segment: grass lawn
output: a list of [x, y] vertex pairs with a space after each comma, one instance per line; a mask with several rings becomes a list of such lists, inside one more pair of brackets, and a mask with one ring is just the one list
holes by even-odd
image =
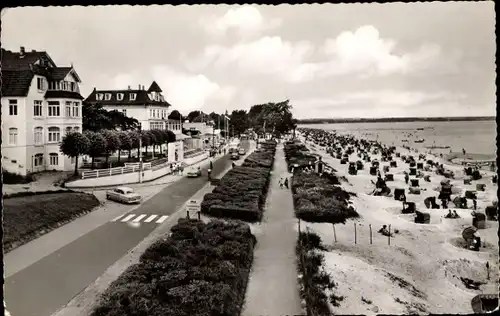
[[57, 227], [58, 223], [69, 221], [99, 205], [99, 202], [95, 196], [84, 193], [68, 192], [70, 193], [44, 194], [3, 199], [4, 210], [3, 211], [3, 227], [4, 231], [3, 242], [5, 253], [38, 237], [40, 233], [45, 233]]

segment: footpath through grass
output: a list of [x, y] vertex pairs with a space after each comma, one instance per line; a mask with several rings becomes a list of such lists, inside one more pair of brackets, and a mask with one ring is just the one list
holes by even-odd
[[99, 205], [99, 201], [94, 195], [76, 192], [59, 192], [55, 193], [38, 193], [33, 195], [29, 195], [6, 198], [4, 197], [3, 203], [4, 207], [3, 212], [3, 227], [4, 231], [3, 240], [4, 251], [7, 252], [28, 242], [56, 228], [62, 224], [70, 221], [90, 211], [94, 208]]

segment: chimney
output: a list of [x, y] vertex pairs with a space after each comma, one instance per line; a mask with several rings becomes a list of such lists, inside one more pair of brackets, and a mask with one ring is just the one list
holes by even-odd
[[20, 50], [21, 55], [24, 55], [25, 53], [25, 48], [26, 47], [22, 46], [21, 45]]
[[37, 51], [33, 49], [32, 48], [32, 53], [35, 53]]
[[129, 84], [128, 89], [129, 90], [131, 90], [131, 86]]
[[141, 85], [139, 83], [138, 88], [140, 91], [141, 89]]

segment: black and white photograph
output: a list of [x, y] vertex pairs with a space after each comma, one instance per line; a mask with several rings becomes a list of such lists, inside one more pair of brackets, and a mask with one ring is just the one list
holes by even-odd
[[498, 311], [500, 279], [499, 270], [495, 1], [391, 2], [340, 3], [264, 4], [63, 5], [6, 7], [1, 12], [1, 143], [4, 298], [4, 316], [281, 316], [479, 314]]

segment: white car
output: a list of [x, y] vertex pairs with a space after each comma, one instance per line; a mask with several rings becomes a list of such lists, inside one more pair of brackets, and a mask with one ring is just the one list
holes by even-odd
[[129, 204], [135, 203], [139, 203], [142, 201], [142, 197], [138, 194], [134, 193], [133, 189], [128, 187], [117, 187], [116, 189], [110, 190], [106, 192], [106, 197], [108, 200], [112, 200], [118, 202]]
[[201, 175], [201, 170], [200, 168], [190, 167], [187, 171], [187, 177], [191, 178], [192, 177], [200, 177]]

